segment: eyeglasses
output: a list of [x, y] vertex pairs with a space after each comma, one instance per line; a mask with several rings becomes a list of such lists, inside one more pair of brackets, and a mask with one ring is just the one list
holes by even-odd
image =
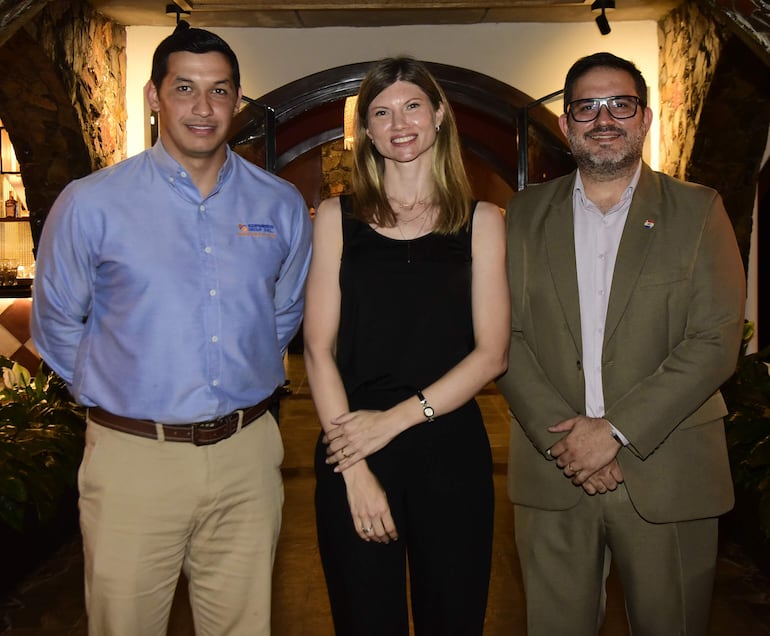
[[594, 98], [574, 100], [567, 105], [567, 111], [576, 122], [588, 122], [593, 121], [598, 118], [602, 106], [605, 106], [609, 114], [616, 119], [627, 119], [636, 115], [640, 100], [638, 96], [622, 95], [602, 98]]

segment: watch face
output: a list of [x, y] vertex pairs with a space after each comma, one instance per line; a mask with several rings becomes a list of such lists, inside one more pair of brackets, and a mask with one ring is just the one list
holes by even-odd
[[433, 408], [429, 406], [425, 406], [423, 409], [424, 415], [428, 418], [432, 418], [434, 415], [434, 410]]

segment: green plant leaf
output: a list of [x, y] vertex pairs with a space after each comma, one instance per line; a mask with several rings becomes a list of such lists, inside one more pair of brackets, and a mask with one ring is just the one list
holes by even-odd
[[759, 467], [770, 466], [770, 442], [766, 437], [756, 444], [750, 452], [747, 459], [750, 467], [755, 468]]
[[[23, 531], [25, 522], [44, 521], [56, 512], [63, 496], [69, 493], [76, 483], [78, 467], [83, 453], [85, 426], [85, 410], [73, 402], [64, 381], [41, 364], [33, 378], [17, 366], [14, 373], [18, 383], [0, 389], [0, 522], [16, 530]], [[0, 369], [13, 369], [13, 363], [0, 355]]]
[[24, 525], [24, 521], [25, 515], [23, 507], [17, 504], [19, 503], [1, 496], [0, 497], [0, 521], [11, 528], [19, 532], [23, 531]]
[[0, 480], [0, 497], [5, 497], [19, 503], [25, 503], [28, 499], [28, 492], [23, 480], [10, 474], [6, 479]]

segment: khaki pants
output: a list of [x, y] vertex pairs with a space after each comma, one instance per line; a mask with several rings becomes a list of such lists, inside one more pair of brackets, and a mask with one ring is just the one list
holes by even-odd
[[189, 577], [189, 593], [197, 634], [209, 636], [270, 634], [271, 578], [273, 561], [281, 523], [283, 492], [280, 469], [284, 451], [277, 425], [269, 412], [233, 436], [214, 445], [197, 447], [190, 443], [162, 442], [122, 433], [88, 422], [85, 455], [79, 471], [80, 519], [85, 555], [86, 604], [90, 636], [163, 636], [166, 632], [172, 600], [182, 567]]

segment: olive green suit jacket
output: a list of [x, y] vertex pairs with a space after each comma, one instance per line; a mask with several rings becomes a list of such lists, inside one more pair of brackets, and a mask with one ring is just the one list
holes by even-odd
[[[733, 492], [722, 419], [727, 412], [718, 388], [735, 370], [744, 320], [745, 277], [733, 230], [719, 195], [712, 189], [672, 179], [643, 165], [619, 246], [607, 312], [602, 361], [606, 416], [631, 442], [617, 454], [629, 495], [637, 513], [650, 522], [669, 522], [717, 516], [733, 507]], [[508, 486], [513, 503], [549, 510], [563, 510], [576, 505], [585, 492], [571, 483], [544, 452], [564, 434], [550, 434], [546, 427], [585, 412], [585, 387], [582, 366], [582, 344], [574, 240], [572, 199], [575, 173], [514, 194], [507, 211], [509, 279], [512, 293], [512, 339], [508, 372], [497, 382], [514, 415], [510, 440]]]

